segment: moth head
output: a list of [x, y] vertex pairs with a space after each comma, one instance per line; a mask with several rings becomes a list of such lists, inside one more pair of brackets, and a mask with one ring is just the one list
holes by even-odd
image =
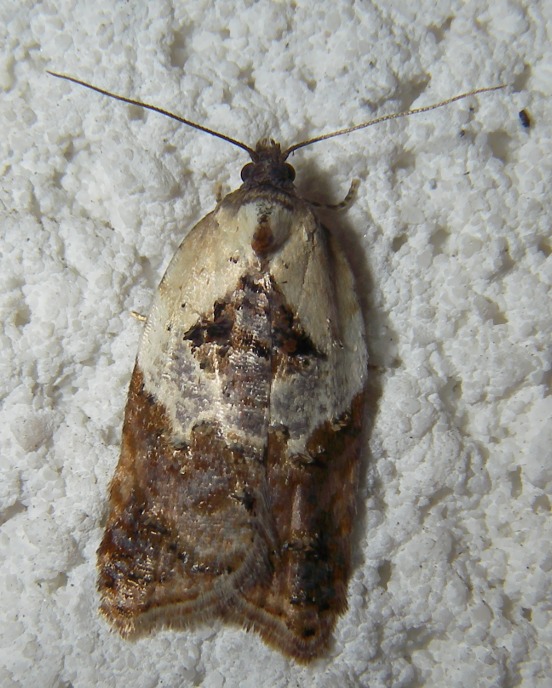
[[295, 170], [291, 165], [285, 162], [287, 155], [287, 151], [282, 151], [279, 143], [267, 138], [257, 142], [255, 149], [250, 151], [252, 162], [244, 166], [241, 172], [241, 177], [245, 185], [250, 187], [268, 184], [284, 188], [292, 188], [295, 177]]

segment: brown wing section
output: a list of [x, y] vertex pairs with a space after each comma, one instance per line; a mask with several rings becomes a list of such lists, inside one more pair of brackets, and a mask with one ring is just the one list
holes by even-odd
[[101, 612], [123, 636], [147, 629], [158, 622], [162, 624], [185, 623], [188, 616], [221, 612], [235, 591], [251, 579], [263, 580], [268, 578], [270, 534], [262, 532], [251, 513], [251, 501], [260, 502], [250, 485], [263, 483], [262, 462], [252, 465], [238, 448], [227, 447], [215, 427], [205, 424], [195, 427], [190, 445], [178, 447], [171, 444], [171, 430], [163, 407], [145, 391], [141, 371], [136, 367], [132, 377], [125, 419], [121, 457], [111, 486], [109, 515], [103, 540], [98, 551], [99, 580], [98, 587], [101, 597]]
[[324, 423], [310, 438], [307, 448], [309, 459], [281, 462], [286, 451], [285, 440], [281, 433], [270, 432], [267, 466], [271, 513], [277, 533], [278, 550], [272, 553], [272, 578], [268, 581], [261, 579], [245, 591], [235, 618], [245, 618], [262, 636], [266, 641], [297, 660], [305, 662], [319, 655], [326, 649], [337, 618], [347, 607], [347, 585], [351, 563], [351, 531], [355, 508], [355, 499], [358, 471], [358, 459], [363, 400], [360, 394], [353, 402], [351, 411], [332, 422]]

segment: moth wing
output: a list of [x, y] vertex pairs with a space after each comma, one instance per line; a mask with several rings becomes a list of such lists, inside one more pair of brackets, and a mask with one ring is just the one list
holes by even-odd
[[[261, 579], [244, 589], [243, 596], [233, 610], [237, 620], [245, 618], [266, 640], [300, 661], [306, 661], [320, 654], [327, 645], [338, 615], [347, 608], [346, 593], [350, 567], [350, 540], [355, 507], [367, 357], [362, 316], [350, 267], [340, 246], [312, 217], [313, 226], [293, 233], [297, 244], [309, 236], [309, 250], [302, 249], [291, 240], [273, 265], [272, 275], [281, 303], [274, 303], [273, 314], [283, 307], [289, 312], [288, 317], [274, 321], [274, 352], [270, 431], [266, 463], [269, 509], [277, 535], [278, 549], [273, 555], [271, 580]], [[286, 268], [293, 254], [296, 267], [291, 276]]]
[[[170, 264], [158, 290], [143, 335], [131, 382], [125, 416], [121, 455], [111, 487], [110, 512], [98, 554], [101, 611], [124, 636], [153, 626], [162, 614], [164, 623], [184, 624], [189, 616], [222, 613], [246, 580], [265, 580], [270, 568], [268, 552], [273, 543], [269, 517], [261, 514], [267, 503], [261, 492], [265, 476], [261, 461], [246, 460], [239, 446], [230, 444], [220, 431], [221, 424], [240, 423], [231, 416], [236, 405], [224, 398], [218, 375], [201, 368], [208, 356], [200, 357], [202, 348], [212, 349], [209, 342], [200, 345], [194, 339], [203, 307], [208, 319], [213, 316], [213, 302], [228, 296], [228, 285], [238, 283], [251, 249], [246, 243], [242, 247], [239, 229], [225, 204], [202, 220], [184, 240]], [[218, 326], [209, 320], [205, 325], [205, 332]], [[256, 503], [257, 517], [251, 514], [251, 502]]]

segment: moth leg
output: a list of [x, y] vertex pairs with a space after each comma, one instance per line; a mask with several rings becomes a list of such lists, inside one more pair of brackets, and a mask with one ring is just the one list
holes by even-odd
[[347, 209], [353, 202], [360, 184], [360, 180], [356, 178], [352, 180], [349, 190], [344, 198], [341, 202], [334, 204], [327, 204], [309, 200], [305, 199], [311, 206], [331, 210], [335, 210], [339, 211]]

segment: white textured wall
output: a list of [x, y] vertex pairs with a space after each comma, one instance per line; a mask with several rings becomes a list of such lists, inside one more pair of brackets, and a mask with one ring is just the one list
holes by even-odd
[[[552, 564], [550, 514], [552, 403], [549, 394], [552, 259], [550, 255], [551, 109], [550, 6], [537, 2], [305, 2], [60, 2], [0, 2], [0, 170], [1, 417], [0, 422], [0, 684], [4, 686], [255, 687], [550, 686], [550, 585]], [[129, 310], [145, 311], [166, 264], [188, 229], [214, 206], [217, 183], [226, 191], [236, 187], [245, 156], [225, 143], [46, 76], [46, 68], [67, 72], [104, 87], [166, 107], [250, 143], [268, 133], [285, 144], [389, 111], [426, 104], [478, 86], [507, 82], [509, 89], [311, 147], [294, 155], [300, 191], [313, 200], [340, 200], [354, 176], [362, 179], [357, 201], [346, 215], [327, 216], [352, 254], [367, 319], [373, 383], [372, 423], [361, 484], [349, 613], [340, 620], [329, 656], [305, 669], [293, 665], [254, 636], [216, 623], [185, 633], [164, 632], [132, 644], [113, 636], [97, 614], [95, 555], [106, 511], [106, 489], [116, 463], [125, 395], [141, 327]], [[523, 130], [517, 116], [525, 106], [534, 126]]]

